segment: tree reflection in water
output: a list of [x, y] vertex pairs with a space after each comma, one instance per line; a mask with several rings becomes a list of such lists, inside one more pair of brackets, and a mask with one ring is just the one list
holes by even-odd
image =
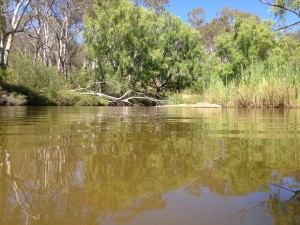
[[[82, 163], [77, 161], [70, 163], [73, 156], [64, 145], [63, 147], [40, 149], [34, 151], [34, 159], [31, 163], [27, 163], [27, 169], [21, 164], [15, 164], [10, 161], [10, 153], [6, 150], [0, 150], [0, 219], [0, 224], [21, 224], [40, 224], [91, 224], [100, 219], [105, 217], [112, 212], [112, 218], [118, 223], [124, 223], [132, 220], [134, 216], [144, 211], [154, 209], [161, 209], [166, 207], [166, 203], [162, 198], [162, 193], [148, 193], [139, 198], [133, 196], [122, 209], [113, 202], [109, 203], [105, 202], [108, 206], [103, 205], [104, 209], [96, 202], [97, 207], [94, 207], [95, 196], [89, 192], [95, 192], [95, 189], [82, 193], [84, 177], [84, 169]], [[123, 190], [107, 191], [114, 195]], [[20, 173], [18, 174], [14, 173], [13, 168]], [[25, 179], [19, 178], [25, 175]], [[101, 187], [96, 187], [100, 189], [101, 196]], [[109, 210], [115, 208], [113, 211]]]
[[[13, 114], [7, 127], [1, 125], [8, 119], [0, 118], [0, 224], [13, 225], [20, 224], [37, 225], [58, 224], [62, 225], [134, 223], [149, 211], [170, 212], [170, 192], [176, 192], [175, 197], [187, 205], [175, 208], [175, 213], [188, 215], [186, 220], [200, 217], [200, 213], [187, 206], [190, 200], [202, 208], [204, 212], [210, 206], [213, 212], [220, 205], [227, 210], [223, 218], [232, 213], [261, 202], [257, 207], [243, 210], [237, 216], [248, 216], [250, 211], [258, 210], [248, 218], [247, 222], [262, 214], [274, 220], [273, 224], [297, 224], [299, 215], [299, 195], [274, 185], [268, 185], [269, 181], [286, 187], [282, 181], [282, 177], [294, 178], [292, 184], [296, 184], [300, 181], [297, 169], [300, 162], [299, 146], [300, 142], [299, 130], [300, 112], [292, 111], [284, 115], [279, 111], [271, 111], [267, 114], [257, 111], [240, 112], [227, 110], [214, 112], [197, 112], [193, 109], [146, 109], [123, 108], [85, 109], [81, 115], [75, 108], [48, 108], [36, 115], [30, 110], [19, 122], [18, 117]], [[210, 215], [203, 214], [212, 220], [219, 215], [218, 210]], [[256, 198], [254, 203], [252, 196], [257, 193], [265, 193], [264, 197]], [[238, 205], [230, 204], [231, 199], [237, 199]], [[244, 199], [249, 200], [248, 204], [240, 204]], [[298, 187], [287, 187], [295, 192]], [[205, 203], [199, 202], [209, 196]], [[232, 224], [225, 220], [223, 224]], [[272, 171], [277, 171], [276, 177]]]
[[242, 219], [251, 211], [255, 209], [261, 209], [265, 215], [271, 215], [273, 219], [273, 225], [296, 225], [300, 224], [300, 190], [294, 190], [274, 183], [270, 183], [271, 188], [273, 191], [269, 193], [268, 198], [264, 201], [259, 202], [256, 206], [249, 208], [243, 209], [237, 213], [241, 214]]
[[[12, 174], [12, 164], [10, 160], [10, 153], [6, 150], [0, 150], [0, 180], [1, 186], [0, 190], [1, 198], [1, 203], [9, 202], [7, 198], [12, 199], [13, 197], [14, 205], [5, 205], [12, 211], [16, 211], [21, 208], [25, 217], [25, 222], [27, 225], [29, 219], [40, 220], [40, 215], [35, 212], [32, 208], [26, 191], [27, 186], [24, 180], [22, 180]], [[1, 217], [6, 223], [10, 218], [11, 220], [10, 216], [5, 213]], [[5, 208], [2, 205], [1, 208]]]

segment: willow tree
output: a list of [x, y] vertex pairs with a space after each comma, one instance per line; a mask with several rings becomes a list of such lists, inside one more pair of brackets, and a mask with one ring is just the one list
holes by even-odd
[[204, 54], [202, 48], [199, 44], [199, 33], [195, 31], [167, 12], [157, 14], [156, 12], [140, 7], [135, 7], [129, 0], [111, 0], [109, 1], [97, 1], [93, 7], [93, 9], [85, 18], [85, 37], [87, 48], [86, 52], [89, 60], [94, 62], [96, 78], [102, 81], [113, 79], [126, 84], [130, 87], [136, 89], [148, 89], [153, 88], [156, 92], [160, 92], [166, 89], [181, 89], [191, 84], [197, 77], [201, 75], [201, 61]]

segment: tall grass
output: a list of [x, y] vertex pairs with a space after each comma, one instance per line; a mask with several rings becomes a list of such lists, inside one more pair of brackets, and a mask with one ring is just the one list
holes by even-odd
[[168, 94], [168, 98], [167, 100], [169, 105], [184, 104], [197, 104], [197, 103], [205, 101], [203, 94], [193, 93], [193, 91], [191, 90], [185, 90], [185, 91], [178, 93], [170, 93]]
[[240, 79], [226, 84], [219, 78], [211, 79], [207, 89], [205, 91], [206, 98], [211, 102], [220, 104], [224, 106], [247, 107], [270, 107], [274, 108], [279, 107], [300, 107], [300, 65], [289, 63], [281, 64], [281, 65], [274, 63], [256, 63], [251, 65], [249, 69], [241, 72]]

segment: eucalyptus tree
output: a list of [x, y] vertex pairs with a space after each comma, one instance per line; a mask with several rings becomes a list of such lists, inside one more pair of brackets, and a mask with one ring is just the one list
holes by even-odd
[[253, 14], [235, 9], [228, 6], [218, 12], [217, 15], [218, 20], [221, 22], [222, 26], [222, 30], [226, 32], [230, 32], [232, 30], [234, 23], [237, 19], [246, 19], [250, 17], [254, 17], [259, 20], [258, 16]]
[[199, 31], [201, 35], [201, 42], [209, 54], [213, 54], [215, 50], [215, 40], [217, 36], [223, 33], [227, 33], [231, 32], [234, 22], [239, 18], [243, 18], [245, 19], [255, 15], [235, 9], [229, 7], [225, 7], [217, 13], [216, 18], [214, 18], [209, 22], [205, 22], [205, 11], [201, 8], [196, 8], [189, 12], [188, 13], [188, 20], [193, 28]]
[[[54, 34], [51, 29], [51, 24], [54, 23], [54, 19], [52, 17], [52, 10], [51, 6], [47, 0], [32, 0], [31, 6], [32, 10], [30, 14], [30, 29], [26, 30], [27, 37], [30, 41], [31, 47], [29, 51], [33, 54], [35, 59], [43, 61], [45, 66], [51, 66], [55, 64], [53, 57], [54, 53], [53, 52], [55, 45], [55, 38]], [[22, 34], [21, 38], [26, 39]]]
[[192, 27], [198, 30], [203, 26], [206, 17], [205, 12], [203, 8], [196, 8], [188, 12], [188, 21], [190, 22]]
[[[26, 11], [27, 26], [25, 32], [17, 36], [17, 38], [14, 49], [19, 49], [23, 52], [28, 52], [33, 55], [35, 60], [42, 61], [46, 67], [56, 66], [59, 72], [67, 77], [69, 75], [75, 64], [79, 67], [83, 65], [78, 65], [78, 58], [79, 52], [82, 47], [81, 33], [83, 29], [83, 15], [91, 4], [92, 0], [81, 1], [79, 0], [31, 0], [30, 5], [30, 10]], [[82, 64], [83, 64], [84, 59], [82, 57]]]
[[0, 34], [0, 67], [5, 69], [8, 65], [8, 60], [9, 54], [11, 50], [14, 38], [17, 33], [23, 32], [28, 26], [28, 18], [25, 18], [30, 10], [30, 4], [31, 0], [2, 0], [0, 3], [0, 19], [1, 27]]
[[135, 6], [142, 6], [148, 9], [151, 9], [157, 11], [155, 12], [160, 12], [165, 10], [165, 6], [169, 4], [169, 0], [132, 0]]
[[[284, 24], [280, 26], [275, 30], [280, 30], [292, 27], [293, 26], [300, 24], [300, 1], [292, 0], [274, 0], [270, 1], [264, 0], [258, 0], [262, 3], [271, 7], [271, 11], [274, 13], [275, 17], [280, 19], [283, 23]], [[294, 22], [290, 24], [285, 25], [286, 14], [290, 14], [296, 16], [297, 18], [298, 19]]]
[[51, 12], [53, 19], [53, 23], [50, 24], [50, 28], [55, 37], [56, 44], [55, 48], [56, 62], [58, 71], [62, 72], [66, 76], [68, 76], [68, 65], [71, 63], [70, 60], [71, 53], [68, 51], [70, 46], [76, 39], [80, 33], [83, 29], [83, 24], [82, 20], [85, 8], [89, 5], [90, 1], [70, 0], [58, 0], [54, 1], [51, 1]]

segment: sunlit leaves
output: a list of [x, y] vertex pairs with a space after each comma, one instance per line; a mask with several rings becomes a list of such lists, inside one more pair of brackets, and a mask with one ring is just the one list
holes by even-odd
[[158, 14], [140, 7], [136, 8], [128, 0], [111, 0], [109, 4], [100, 2], [94, 6], [94, 10], [86, 17], [85, 22], [86, 31], [85, 35], [87, 46], [87, 54], [90, 60], [96, 62], [96, 78], [104, 80], [113, 77], [121, 81], [127, 82], [131, 87], [149, 89], [151, 86], [155, 91], [159, 92], [166, 89], [181, 89], [187, 86], [193, 81], [195, 77], [201, 75], [200, 64], [203, 53], [202, 47], [199, 44], [199, 34], [195, 31], [170, 14], [166, 12]]
[[263, 61], [267, 59], [269, 55], [275, 44], [274, 34], [271, 30], [270, 26], [268, 26], [264, 23], [260, 22], [255, 17], [251, 17], [247, 19], [239, 19], [234, 23], [232, 33], [225, 33], [221, 35], [217, 38], [217, 54], [221, 59], [222, 62], [231, 65], [232, 69], [231, 76], [235, 75], [237, 76], [242, 70], [247, 68], [251, 63]]

